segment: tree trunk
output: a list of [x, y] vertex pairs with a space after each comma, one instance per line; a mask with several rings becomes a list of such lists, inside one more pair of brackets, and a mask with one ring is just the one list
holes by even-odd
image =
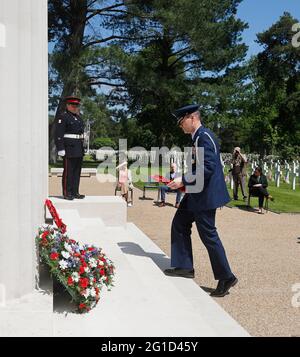
[[83, 47], [84, 32], [85, 30], [88, 7], [87, 0], [70, 0], [70, 15], [71, 13], [69, 32], [70, 34], [66, 40], [66, 59], [70, 60], [69, 66], [67, 66], [68, 70], [63, 76], [66, 78], [61, 95], [61, 98], [56, 111], [54, 123], [49, 124], [49, 163], [56, 163], [57, 158], [54, 137], [57, 118], [65, 109], [65, 105], [64, 98], [69, 95], [79, 95], [78, 71], [80, 71], [80, 66], [78, 62], [80, 58]]

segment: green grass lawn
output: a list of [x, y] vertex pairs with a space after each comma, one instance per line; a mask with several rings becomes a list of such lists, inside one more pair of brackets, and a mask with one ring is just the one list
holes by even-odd
[[[84, 157], [83, 166], [81, 167], [86, 168], [97, 168], [100, 163], [101, 162], [94, 161], [89, 154]], [[63, 166], [63, 162], [60, 158], [59, 161], [55, 164], [49, 164], [49, 172], [51, 168], [62, 168]]]
[[[269, 202], [269, 210], [278, 213], [300, 213], [300, 187], [298, 182], [295, 192], [291, 188], [291, 184], [281, 183], [279, 188], [275, 187], [275, 182], [269, 182], [268, 192], [275, 198], [275, 202]], [[144, 186], [144, 182], [149, 182], [149, 175], [165, 175], [169, 170], [169, 166], [164, 167], [151, 167], [151, 171], [146, 167], [142, 167], [132, 170], [132, 175], [134, 183], [134, 186], [142, 190]], [[95, 162], [89, 157], [85, 157], [83, 164], [83, 168], [98, 168], [100, 162]], [[246, 207], [248, 203], [241, 200], [236, 201], [232, 201], [227, 205], [230, 207]], [[115, 175], [114, 167], [106, 168], [102, 167], [97, 171], [100, 173], [108, 173]], [[251, 206], [258, 207], [258, 198], [252, 196], [251, 201]], [[54, 165], [49, 165], [49, 170], [53, 167], [62, 167], [62, 161], [60, 161]], [[229, 185], [228, 188], [231, 197], [234, 197]], [[240, 189], [239, 194], [241, 198]]]
[[[275, 187], [275, 182], [269, 182], [268, 192], [275, 198], [275, 202], [269, 202], [269, 210], [278, 213], [300, 213], [300, 187], [298, 183], [295, 191], [292, 191], [291, 184], [281, 183], [281, 186], [279, 188]], [[237, 201], [232, 201], [227, 205], [230, 207], [247, 206], [247, 203], [242, 200]], [[142, 179], [133, 184], [138, 188], [142, 190], [145, 184]], [[141, 168], [141, 178], [147, 179], [148, 174], [147, 172], [147, 168]], [[250, 203], [253, 208], [253, 206], [258, 207], [258, 198], [252, 197]], [[152, 168], [152, 174], [158, 174], [158, 172], [163, 173], [157, 168]], [[233, 198], [233, 193], [228, 184], [228, 189], [231, 196]], [[163, 172], [169, 171], [167, 167], [163, 168]]]
[[[291, 187], [292, 186], [282, 182], [279, 188], [275, 187], [275, 182], [269, 182], [268, 192], [274, 197], [275, 201], [273, 202], [269, 201], [269, 210], [278, 213], [300, 213], [300, 188], [298, 184], [294, 192]], [[232, 201], [227, 205], [230, 207], [239, 207], [247, 206], [247, 203], [242, 200]], [[258, 197], [251, 197], [251, 201], [250, 203], [252, 207], [258, 207]], [[229, 192], [232, 198], [233, 197], [233, 193], [229, 186], [228, 187]], [[241, 198], [241, 192], [239, 188], [239, 195]]]

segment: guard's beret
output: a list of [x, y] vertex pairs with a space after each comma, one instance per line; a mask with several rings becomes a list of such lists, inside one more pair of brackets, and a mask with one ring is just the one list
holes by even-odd
[[195, 112], [198, 111], [199, 107], [199, 105], [197, 104], [191, 104], [193, 105], [188, 105], [175, 110], [172, 114], [174, 115], [177, 120], [177, 124], [179, 124], [182, 119], [187, 115]]
[[68, 104], [72, 104], [79, 105], [81, 101], [82, 100], [78, 97], [74, 96], [67, 96], [69, 97], [65, 97], [65, 102]]

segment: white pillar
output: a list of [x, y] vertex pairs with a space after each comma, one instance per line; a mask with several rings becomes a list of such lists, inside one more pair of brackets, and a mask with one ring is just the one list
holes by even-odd
[[31, 292], [34, 288], [35, 283], [36, 263], [35, 244], [34, 239], [39, 225], [43, 223], [43, 204], [48, 192], [48, 89], [47, 58], [48, 54], [47, 45], [47, 0], [0, 0], [0, 22], [5, 29], [5, 38], [0, 47], [0, 203], [0, 284], [5, 287], [7, 299], [15, 298]]
[[5, 28], [4, 24], [0, 23], [0, 47], [4, 48], [5, 46], [6, 48], [6, 26]]

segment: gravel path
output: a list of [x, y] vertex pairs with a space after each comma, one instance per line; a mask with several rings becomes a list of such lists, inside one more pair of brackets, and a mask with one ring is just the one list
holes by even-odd
[[[217, 211], [217, 227], [233, 271], [239, 279], [239, 284], [231, 290], [230, 295], [215, 300], [253, 336], [300, 336], [300, 307], [292, 307], [292, 300], [293, 296], [292, 287], [296, 283], [300, 284], [300, 215], [276, 214], [270, 212], [263, 215], [234, 208], [225, 208]], [[170, 225], [176, 209], [172, 205], [161, 208], [153, 205], [158, 193], [154, 191], [147, 191], [147, 200], [141, 200], [142, 192], [135, 188], [134, 197], [134, 206], [128, 209], [128, 221], [134, 223], [150, 237], [166, 254], [170, 256]], [[192, 236], [196, 276], [195, 281], [201, 286], [207, 288], [215, 288], [216, 283], [213, 277], [207, 253], [194, 227]], [[81, 178], [81, 193], [89, 195], [114, 195], [114, 189], [111, 183], [100, 184], [96, 178]], [[61, 194], [61, 178], [51, 177], [49, 181], [49, 195], [57, 195]], [[171, 205], [175, 202], [175, 194], [167, 195], [167, 200]]]

